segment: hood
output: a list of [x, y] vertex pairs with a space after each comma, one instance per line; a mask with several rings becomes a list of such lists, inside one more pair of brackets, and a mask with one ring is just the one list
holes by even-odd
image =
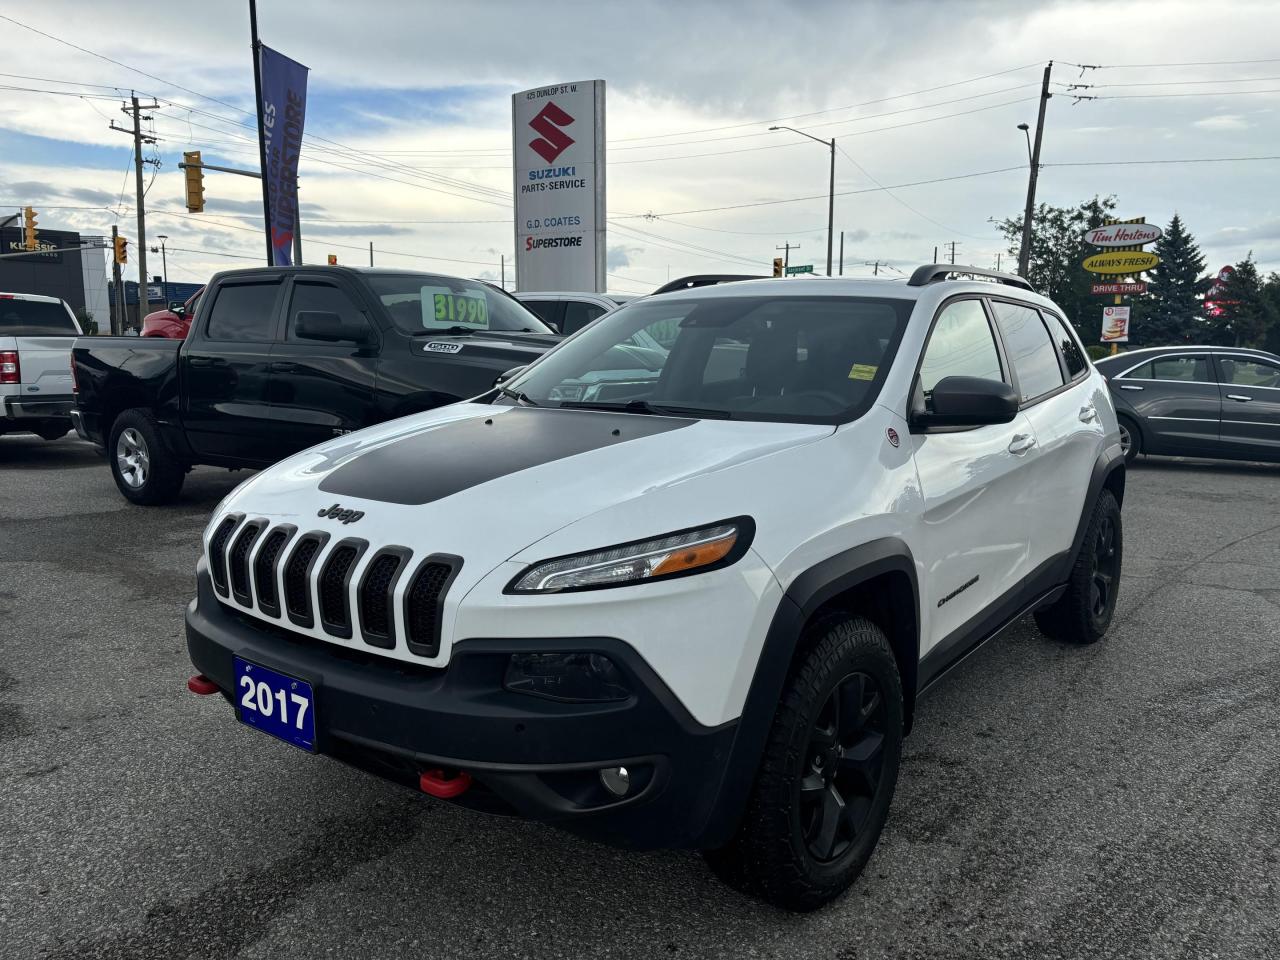
[[[371, 428], [314, 447], [258, 474], [226, 498], [214, 519], [233, 511], [342, 535], [359, 536], [378, 546], [394, 545], [461, 556], [475, 578], [542, 538], [601, 510], [830, 435], [834, 428], [822, 425], [687, 419], [608, 412], [459, 403]], [[334, 508], [361, 513], [357, 527], [344, 525], [341, 518], [317, 518]]]
[[498, 372], [504, 372], [513, 367], [528, 364], [564, 339], [561, 335], [516, 331], [479, 331], [468, 334], [421, 334], [410, 339], [410, 348], [413, 353], [421, 355], [456, 356], [471, 362], [490, 361]]

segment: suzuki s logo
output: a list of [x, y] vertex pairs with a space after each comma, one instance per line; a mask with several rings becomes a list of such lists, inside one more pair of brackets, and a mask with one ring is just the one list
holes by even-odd
[[554, 162], [559, 155], [575, 141], [560, 129], [574, 123], [574, 118], [552, 102], [548, 102], [528, 125], [541, 136], [529, 142], [529, 146], [549, 164]]
[[345, 525], [356, 522], [362, 518], [365, 514], [361, 511], [342, 508], [339, 504], [335, 503], [331, 507], [322, 509], [318, 512], [317, 516], [326, 519], [335, 519]]

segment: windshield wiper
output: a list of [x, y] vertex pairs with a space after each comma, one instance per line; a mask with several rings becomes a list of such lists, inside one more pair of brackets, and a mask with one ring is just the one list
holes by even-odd
[[485, 331], [458, 325], [441, 328], [430, 328], [412, 332], [409, 336], [416, 337], [420, 337], [447, 334], [467, 334]]
[[580, 409], [595, 409], [631, 413], [665, 416], [688, 416], [713, 419], [733, 419], [733, 415], [730, 411], [719, 408], [658, 404], [642, 399], [635, 399], [630, 401], [622, 402], [563, 401], [559, 404], [560, 408]]
[[505, 386], [499, 386], [498, 390], [500, 394], [514, 399], [519, 403], [533, 407], [540, 406], [523, 392], [513, 390]]

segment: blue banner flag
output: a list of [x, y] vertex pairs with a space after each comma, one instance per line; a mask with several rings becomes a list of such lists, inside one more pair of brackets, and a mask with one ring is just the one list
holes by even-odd
[[263, 144], [264, 166], [263, 173], [268, 193], [267, 228], [271, 241], [273, 265], [292, 265], [297, 209], [297, 172], [304, 125], [308, 68], [260, 43], [261, 102], [259, 106]]

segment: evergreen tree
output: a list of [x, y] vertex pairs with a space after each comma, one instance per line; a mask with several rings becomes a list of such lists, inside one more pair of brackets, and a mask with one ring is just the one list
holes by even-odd
[[1230, 277], [1223, 285], [1223, 291], [1219, 300], [1221, 313], [1210, 322], [1214, 342], [1220, 345], [1247, 347], [1261, 347], [1265, 339], [1270, 311], [1262, 282], [1250, 251], [1246, 259], [1236, 264]]
[[1264, 341], [1264, 349], [1274, 353], [1280, 354], [1280, 273], [1273, 271], [1263, 283], [1263, 296], [1266, 304], [1267, 316], [1267, 332]]
[[1201, 277], [1205, 267], [1205, 259], [1192, 236], [1186, 229], [1176, 212], [1164, 233], [1153, 247], [1161, 262], [1150, 271], [1148, 292], [1135, 303], [1130, 336], [1135, 343], [1145, 347], [1194, 342], [1202, 338], [1205, 330], [1200, 296], [1208, 289], [1210, 281]]

